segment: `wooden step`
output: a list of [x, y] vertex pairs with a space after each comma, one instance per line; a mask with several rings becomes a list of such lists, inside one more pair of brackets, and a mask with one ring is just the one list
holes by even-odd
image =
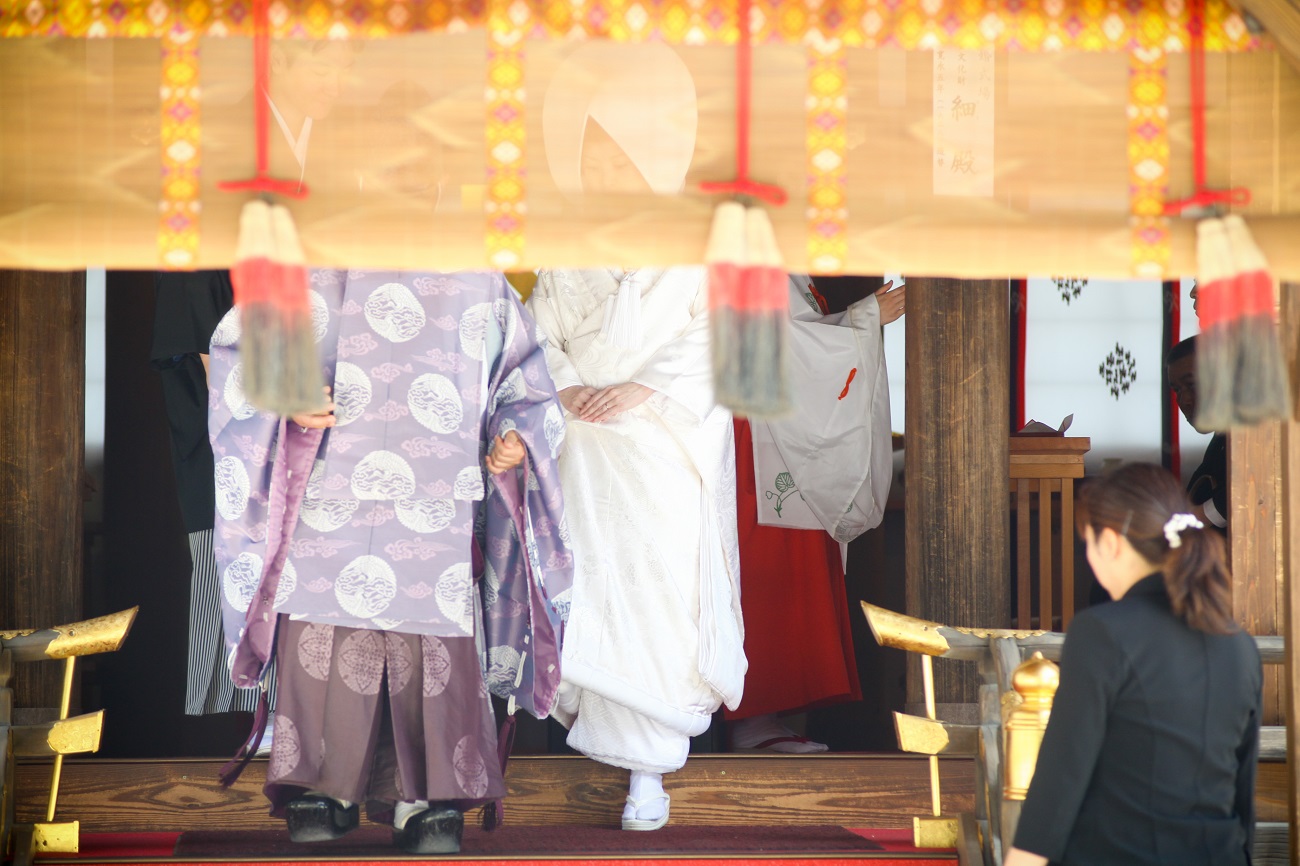
[[[683, 769], [666, 777], [674, 824], [714, 825], [803, 824], [885, 829], [910, 827], [913, 816], [930, 814], [928, 758], [906, 755], [844, 754], [801, 756], [730, 754], [692, 756]], [[58, 804], [58, 820], [80, 819], [82, 833], [278, 828], [283, 824], [270, 818], [262, 791], [267, 761], [254, 761], [231, 789], [222, 789], [216, 779], [222, 760], [137, 760], [84, 759], [65, 761]], [[513, 825], [617, 824], [626, 792], [627, 772], [575, 756], [525, 756], [511, 759], [507, 773], [506, 822]], [[974, 764], [969, 758], [940, 758], [944, 812], [948, 814], [974, 810]], [[49, 763], [27, 762], [17, 767], [18, 821], [43, 819], [50, 774]]]

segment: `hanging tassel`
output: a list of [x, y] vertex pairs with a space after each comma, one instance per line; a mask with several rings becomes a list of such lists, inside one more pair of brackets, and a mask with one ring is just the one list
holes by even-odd
[[787, 280], [770, 221], [762, 207], [748, 207], [731, 200], [716, 207], [706, 254], [708, 264], [712, 355], [716, 401], [738, 415], [759, 419], [778, 417], [790, 410], [790, 401], [786, 365], [789, 319]]
[[1202, 430], [1228, 431], [1235, 418], [1233, 391], [1235, 384], [1238, 359], [1238, 315], [1233, 261], [1226, 228], [1222, 219], [1204, 219], [1197, 225], [1198, 315], [1201, 332], [1198, 338], [1196, 357], [1197, 409], [1196, 426]]
[[243, 384], [248, 401], [257, 408], [283, 415], [313, 410], [321, 404], [323, 380], [313, 334], [305, 257], [288, 209], [259, 199], [248, 202], [242, 210], [235, 265], [231, 273], [235, 302], [241, 311], [241, 353], [243, 360]]
[[1239, 313], [1238, 342], [1239, 353], [1233, 392], [1235, 400], [1235, 421], [1247, 425], [1290, 416], [1290, 399], [1286, 369], [1281, 349], [1275, 313], [1276, 301], [1273, 281], [1262, 253], [1241, 217], [1232, 214], [1223, 220], [1234, 265], [1234, 285]]

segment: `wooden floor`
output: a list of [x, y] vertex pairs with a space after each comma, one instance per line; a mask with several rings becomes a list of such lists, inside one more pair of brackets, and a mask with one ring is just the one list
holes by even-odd
[[[790, 757], [740, 754], [736, 755], [693, 755], [683, 770], [666, 777], [674, 823], [702, 825], [817, 824], [879, 829], [909, 827], [913, 816], [929, 814], [928, 760], [920, 756], [847, 754]], [[215, 779], [222, 760], [126, 760], [86, 759], [65, 762], [57, 820], [80, 820], [83, 833], [155, 831], [178, 832], [195, 829], [271, 829], [282, 825], [268, 816], [262, 790], [266, 760], [254, 761], [232, 789], [222, 789]], [[578, 757], [532, 756], [512, 758], [508, 770], [507, 821], [512, 824], [616, 824], [626, 790], [626, 772]], [[50, 777], [50, 763], [31, 761], [17, 766], [18, 821], [43, 820]], [[975, 770], [970, 759], [940, 759], [944, 814], [973, 811]], [[1286, 764], [1260, 764], [1257, 788], [1257, 821], [1287, 821]]]
[[[684, 769], [665, 778], [675, 824], [724, 825], [777, 823], [879, 828], [910, 827], [912, 816], [929, 814], [928, 763], [924, 757], [883, 755], [825, 755], [790, 757], [770, 755], [693, 755]], [[262, 787], [267, 762], [255, 761], [231, 790], [221, 789], [216, 780], [220, 760], [88, 760], [65, 762], [57, 820], [80, 820], [82, 833], [277, 828], [283, 824], [268, 817]], [[616, 824], [626, 792], [626, 772], [577, 757], [540, 756], [512, 758], [507, 773], [506, 821], [511, 824]], [[940, 760], [944, 813], [952, 814], [973, 809], [974, 769], [970, 759]], [[29, 763], [18, 766], [18, 820], [43, 820], [50, 770], [49, 763]]]

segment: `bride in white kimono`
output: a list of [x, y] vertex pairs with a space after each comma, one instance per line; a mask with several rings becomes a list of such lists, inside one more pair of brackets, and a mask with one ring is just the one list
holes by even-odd
[[[667, 823], [669, 802], [661, 777], [686, 763], [690, 737], [704, 732], [721, 703], [734, 708], [741, 699], [745, 667], [739, 591], [734, 448], [730, 414], [714, 403], [708, 345], [706, 270], [703, 266], [648, 269], [542, 270], [528, 305], [547, 339], [546, 359], [567, 414], [566, 440], [559, 461], [569, 531], [576, 558], [571, 613], [565, 636], [558, 717], [570, 727], [567, 744], [598, 761], [632, 770], [622, 826], [630, 830], [654, 830]], [[667, 195], [680, 190], [694, 150], [696, 92], [689, 72], [674, 51], [660, 44], [623, 45], [588, 43], [569, 56], [553, 78], [543, 109], [543, 134], [551, 173], [562, 192], [651, 190]]]

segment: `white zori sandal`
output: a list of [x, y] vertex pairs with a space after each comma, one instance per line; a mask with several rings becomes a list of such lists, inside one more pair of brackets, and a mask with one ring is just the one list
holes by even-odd
[[[652, 831], [657, 830], [665, 826], [669, 819], [669, 813], [670, 797], [666, 792], [648, 797], [643, 800], [638, 800], [629, 795], [625, 798], [627, 805], [631, 807], [632, 817], [628, 817], [625, 809], [621, 824], [623, 830], [636, 831]], [[643, 808], [660, 800], [664, 801], [664, 811], [660, 817], [653, 819], [642, 819], [637, 816]]]

